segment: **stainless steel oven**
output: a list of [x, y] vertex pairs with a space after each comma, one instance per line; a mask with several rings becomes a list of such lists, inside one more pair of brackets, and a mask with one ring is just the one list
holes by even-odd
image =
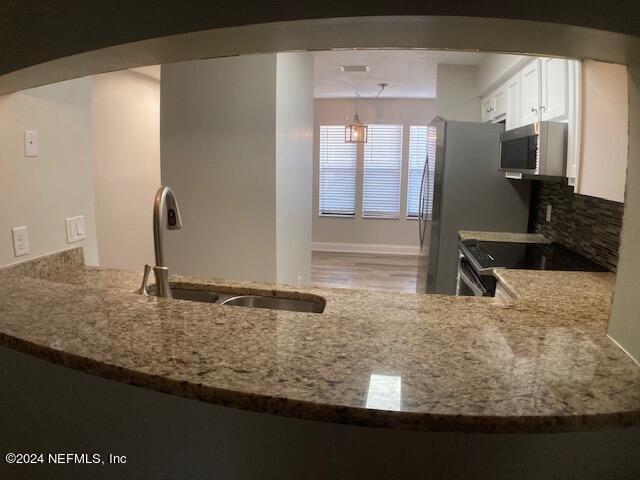
[[457, 279], [456, 295], [461, 296], [485, 296], [490, 295], [490, 293], [477, 274], [471, 264], [461, 252], [459, 259]]

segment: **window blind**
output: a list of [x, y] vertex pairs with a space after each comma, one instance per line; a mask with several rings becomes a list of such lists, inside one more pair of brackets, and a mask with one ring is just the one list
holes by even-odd
[[344, 125], [320, 126], [320, 150], [319, 155], [320, 159], [319, 186], [319, 213], [326, 215], [355, 215], [356, 185], [356, 144], [345, 143], [344, 134], [345, 129]]
[[422, 179], [425, 162], [428, 154], [429, 161], [425, 186], [426, 190], [423, 194], [425, 213], [425, 218], [431, 219], [432, 211], [433, 193], [435, 170], [435, 162], [436, 128], [424, 126], [410, 126], [409, 145], [409, 157], [407, 203], [407, 218], [418, 217]]
[[393, 125], [373, 124], [368, 126], [368, 140], [364, 147], [363, 200], [363, 217], [383, 217], [398, 218], [400, 209], [400, 199], [402, 156], [402, 145], [403, 129], [402, 125]]

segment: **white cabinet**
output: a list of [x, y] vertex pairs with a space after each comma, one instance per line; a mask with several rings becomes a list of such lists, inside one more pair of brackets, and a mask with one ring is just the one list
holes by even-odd
[[481, 102], [481, 122], [489, 122], [493, 120], [492, 113], [492, 99], [490, 96], [484, 98]]
[[506, 96], [506, 90], [504, 85], [494, 92], [493, 96], [493, 120], [500, 121], [506, 114], [507, 107]]
[[578, 86], [571, 85], [570, 78], [571, 67], [575, 62], [570, 62], [566, 59], [548, 58], [543, 57], [534, 60], [527, 64], [510, 79], [493, 92], [482, 99], [481, 104], [482, 109], [481, 116], [483, 122], [493, 122], [506, 120], [506, 130], [543, 120], [560, 121], [566, 121], [570, 118], [571, 96]]
[[567, 140], [566, 178], [576, 193], [619, 202], [624, 201], [628, 147], [628, 99], [627, 72], [624, 66], [587, 60], [583, 62], [556, 58], [539, 57], [513, 70], [511, 77], [488, 95], [482, 99], [482, 119], [486, 122], [498, 122], [504, 120], [507, 130], [540, 121], [567, 122]]
[[521, 126], [520, 119], [520, 73], [516, 73], [505, 85], [506, 109], [506, 123], [505, 128], [508, 130]]
[[549, 58], [540, 58], [540, 76], [541, 82], [540, 89], [541, 95], [539, 107], [541, 120], [566, 120], [568, 113], [568, 61], [565, 59]]
[[507, 106], [505, 87], [501, 86], [500, 88], [481, 100], [481, 120], [484, 122], [491, 122], [500, 121], [505, 118]]
[[520, 115], [520, 125], [525, 125], [539, 121], [539, 115], [540, 99], [541, 95], [540, 90], [540, 60], [535, 60], [521, 70], [521, 78], [520, 82], [521, 88]]

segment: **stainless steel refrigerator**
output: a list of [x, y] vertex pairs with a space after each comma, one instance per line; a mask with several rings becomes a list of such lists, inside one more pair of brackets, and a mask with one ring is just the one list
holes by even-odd
[[[417, 285], [419, 293], [423, 293], [426, 282], [426, 293], [455, 294], [458, 259], [458, 230], [526, 232], [528, 225], [530, 194], [530, 182], [525, 180], [509, 180], [499, 171], [500, 135], [504, 128], [503, 124], [486, 124], [482, 123], [436, 120], [431, 124], [436, 130], [436, 150], [435, 159], [428, 158], [423, 176], [419, 217], [419, 234], [423, 253]], [[432, 214], [430, 218], [427, 206], [429, 202], [429, 162], [435, 162], [433, 185]], [[426, 277], [426, 281], [420, 281], [420, 277]]]

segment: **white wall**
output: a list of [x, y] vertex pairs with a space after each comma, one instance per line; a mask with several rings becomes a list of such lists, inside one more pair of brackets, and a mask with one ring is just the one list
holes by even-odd
[[183, 222], [182, 230], [165, 232], [167, 265], [173, 272], [236, 279], [271, 281], [276, 280], [275, 161], [276, 129], [275, 125], [276, 55], [268, 54], [186, 62], [162, 66], [161, 88], [161, 168], [162, 182], [172, 187], [176, 195]]
[[92, 145], [95, 180], [95, 205], [97, 240], [101, 266], [141, 271], [145, 263], [154, 264], [152, 217], [154, 194], [160, 184], [160, 83], [158, 79], [139, 73], [125, 70], [93, 77], [92, 109], [93, 140]]
[[493, 54], [488, 54], [481, 60], [477, 66], [477, 96], [484, 96], [490, 93], [495, 88], [509, 79], [523, 67], [533, 57], [521, 55]]
[[277, 281], [284, 283], [302, 282], [307, 283], [311, 281], [312, 200], [311, 196], [313, 172], [313, 55], [306, 53], [285, 53], [277, 55], [276, 90], [276, 213]]
[[[324, 217], [319, 215], [318, 195], [319, 183], [319, 125], [341, 125], [352, 119], [354, 111], [354, 101], [350, 99], [316, 99], [314, 117], [314, 151], [313, 214], [313, 243], [339, 243], [405, 246], [418, 249], [418, 228], [416, 220], [407, 220], [405, 216], [407, 188], [409, 125], [427, 125], [435, 114], [436, 101], [424, 99], [362, 99], [359, 103], [359, 115], [361, 120], [366, 123], [404, 124], [402, 185], [401, 192], [401, 214], [399, 219], [377, 219], [361, 217], [361, 188], [357, 192], [355, 218]], [[362, 183], [362, 165], [358, 165], [358, 186]]]
[[473, 66], [442, 64], [438, 64], [437, 68], [436, 95], [436, 114], [448, 120], [471, 121], [480, 121], [480, 101], [477, 91], [477, 67]]
[[[91, 78], [83, 78], [32, 89], [0, 97], [0, 206], [0, 266], [75, 246], [83, 246], [86, 263], [94, 265], [98, 263], [94, 215], [94, 196], [91, 154]], [[72, 244], [66, 242], [65, 217], [84, 215], [87, 235], [85, 240]], [[22, 225], [28, 226], [30, 255], [16, 258], [13, 253], [11, 228]], [[39, 157], [24, 157], [24, 129], [37, 129], [39, 140]]]

